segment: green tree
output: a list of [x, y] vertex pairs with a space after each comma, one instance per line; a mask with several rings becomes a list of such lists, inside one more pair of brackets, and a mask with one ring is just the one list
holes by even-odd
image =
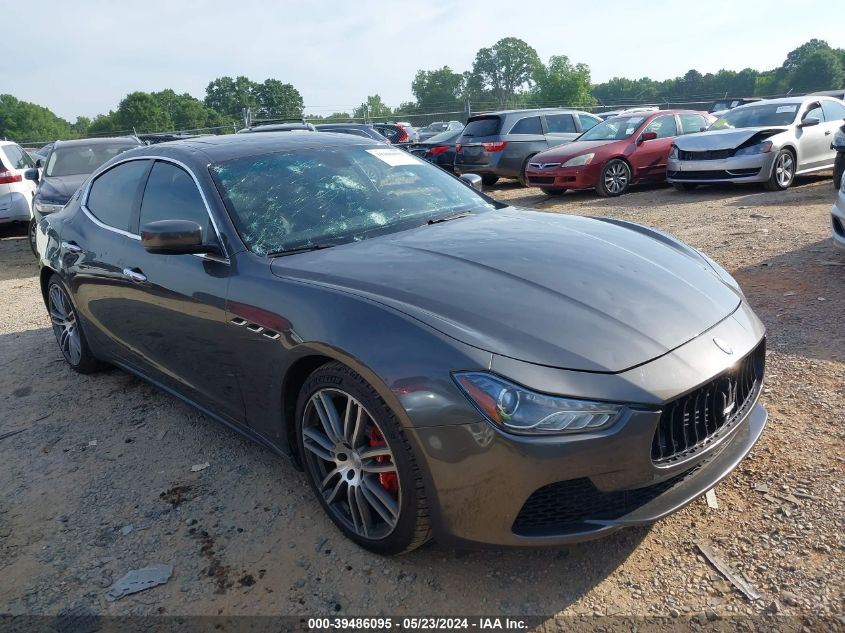
[[146, 132], [169, 131], [174, 129], [173, 119], [157, 98], [152, 94], [144, 92], [134, 92], [127, 95], [120, 103], [116, 112], [112, 115], [115, 127], [118, 131], [127, 132], [133, 130], [139, 133]]
[[235, 78], [224, 76], [211, 81], [206, 89], [205, 105], [223, 115], [233, 119], [242, 119], [242, 108], [250, 108], [256, 113], [258, 107], [258, 101], [255, 94], [256, 83], [243, 76]]
[[539, 64], [534, 73], [534, 97], [539, 105], [569, 105], [583, 108], [593, 105], [595, 101], [590, 91], [591, 87], [589, 66], [582, 64], [573, 65], [567, 56], [551, 56], [548, 65]]
[[301, 118], [303, 114], [304, 104], [302, 96], [293, 85], [274, 79], [267, 79], [261, 84], [254, 84], [253, 93], [258, 105], [257, 117], [262, 118]]
[[171, 88], [151, 94], [164, 112], [170, 117], [175, 130], [193, 130], [223, 126], [232, 122], [227, 117], [207, 107], [203, 102], [187, 93], [177, 94]]
[[813, 38], [795, 49], [789, 52], [785, 60], [782, 65], [783, 70], [789, 73], [794, 72], [806, 58], [817, 51], [831, 48], [826, 41]]
[[62, 119], [43, 106], [19, 100], [10, 94], [0, 94], [0, 138], [5, 137], [23, 142], [28, 141], [40, 141], [53, 140], [61, 138], [71, 138], [75, 136], [68, 121]]
[[353, 114], [354, 118], [364, 118], [365, 116], [372, 120], [385, 119], [389, 118], [392, 113], [391, 108], [384, 104], [380, 95], [377, 94], [368, 96], [365, 103], [354, 109]]
[[481, 49], [477, 52], [473, 66], [472, 73], [475, 79], [475, 84], [485, 89], [489, 89], [495, 101], [496, 107], [503, 108], [511, 101], [518, 91], [526, 87], [530, 87], [535, 71], [541, 63], [535, 49], [521, 39], [509, 37], [500, 40], [491, 47]]
[[[442, 68], [430, 71], [418, 70], [412, 83], [412, 91], [416, 99], [416, 106], [419, 111], [430, 112], [458, 110], [462, 109], [462, 95], [464, 91], [464, 76], [451, 70], [447, 65]], [[408, 104], [404, 104], [399, 108], [406, 111]]]
[[790, 84], [791, 88], [798, 92], [807, 92], [828, 89], [838, 89], [842, 87], [845, 80], [845, 74], [839, 57], [831, 48], [818, 48], [802, 58], [793, 71]]

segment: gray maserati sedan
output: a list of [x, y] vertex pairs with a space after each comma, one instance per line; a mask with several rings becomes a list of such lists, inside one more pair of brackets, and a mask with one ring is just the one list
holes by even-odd
[[37, 234], [43, 296], [61, 352], [71, 368], [86, 374], [108, 363], [141, 377], [301, 466], [319, 504], [344, 535], [373, 552], [397, 555], [433, 538], [452, 545], [557, 545], [604, 535], [626, 526], [648, 524], [688, 504], [728, 475], [749, 452], [763, 430], [768, 415], [759, 403], [765, 364], [765, 331], [731, 276], [707, 256], [661, 232], [628, 222], [519, 210], [485, 196], [471, 185], [404, 151], [354, 136], [307, 132], [203, 137], [129, 150], [95, 171], [63, 210], [41, 220]]

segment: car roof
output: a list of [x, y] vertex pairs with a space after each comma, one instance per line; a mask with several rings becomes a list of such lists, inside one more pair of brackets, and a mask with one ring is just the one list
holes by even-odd
[[804, 104], [810, 102], [825, 100], [841, 101], [833, 97], [829, 97], [821, 95], [802, 95], [804, 96], [785, 97], [770, 99], [765, 99], [758, 101], [741, 105], [736, 108], [772, 104], [793, 104], [797, 103]]
[[315, 127], [319, 129], [322, 128], [345, 128], [372, 129], [372, 126], [370, 124], [356, 123], [324, 123], [320, 124], [316, 124]]
[[231, 134], [168, 142], [150, 146], [145, 146], [124, 155], [141, 156], [166, 156], [174, 158], [182, 157], [190, 158], [200, 152], [209, 161], [214, 162], [284, 151], [313, 148], [355, 146], [365, 145], [384, 148], [383, 144], [375, 140], [359, 136], [328, 132], [305, 131], [294, 135], [286, 132], [269, 132], [261, 134]]
[[67, 147], [105, 144], [124, 143], [128, 145], [142, 145], [140, 140], [131, 136], [124, 136], [120, 137], [103, 137], [82, 139], [64, 140], [59, 140], [54, 143], [54, 147]]
[[559, 112], [565, 112], [591, 114], [591, 113], [585, 111], [577, 110], [573, 108], [568, 108], [563, 107], [559, 108], [533, 108], [506, 110], [492, 111], [479, 113], [472, 115], [472, 118], [487, 116], [500, 116], [526, 114], [534, 113], [541, 114]]

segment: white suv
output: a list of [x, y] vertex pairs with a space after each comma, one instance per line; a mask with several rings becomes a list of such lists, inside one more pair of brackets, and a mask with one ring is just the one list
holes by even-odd
[[35, 183], [25, 178], [23, 173], [28, 169], [33, 168], [35, 164], [27, 153], [16, 143], [8, 141], [0, 141], [0, 224], [15, 222], [30, 222], [32, 215], [32, 201], [36, 187]]

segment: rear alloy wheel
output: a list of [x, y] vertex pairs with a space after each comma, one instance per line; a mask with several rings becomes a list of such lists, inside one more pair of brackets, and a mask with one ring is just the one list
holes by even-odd
[[297, 436], [299, 451], [309, 483], [329, 516], [346, 536], [368, 550], [385, 555], [399, 554], [421, 546], [430, 536], [427, 505], [421, 477], [408, 444], [396, 418], [384, 402], [366, 381], [348, 368], [338, 363], [331, 363], [318, 369], [309, 377], [300, 394], [297, 409]]
[[518, 180], [523, 187], [530, 187], [526, 172], [529, 163], [534, 157], [537, 154], [529, 156], [525, 160], [519, 173]]
[[37, 247], [36, 242], [37, 224], [34, 218], [30, 220], [28, 228], [28, 236], [29, 244], [33, 254], [38, 257]]
[[482, 174], [482, 183], [487, 186], [491, 186], [495, 185], [498, 181], [499, 177], [494, 174]]
[[766, 188], [771, 191], [786, 190], [792, 183], [795, 176], [795, 158], [790, 150], [785, 149], [779, 151], [775, 159], [771, 175], [769, 179], [765, 184]]
[[79, 373], [90, 373], [99, 369], [103, 366], [91, 353], [79, 324], [75, 309], [65, 288], [57, 275], [53, 275], [49, 282], [47, 304], [53, 330], [63, 356], [68, 364]]
[[608, 162], [602, 169], [596, 188], [597, 193], [604, 197], [614, 197], [626, 193], [630, 185], [631, 177], [630, 167], [623, 160], [615, 159]]

